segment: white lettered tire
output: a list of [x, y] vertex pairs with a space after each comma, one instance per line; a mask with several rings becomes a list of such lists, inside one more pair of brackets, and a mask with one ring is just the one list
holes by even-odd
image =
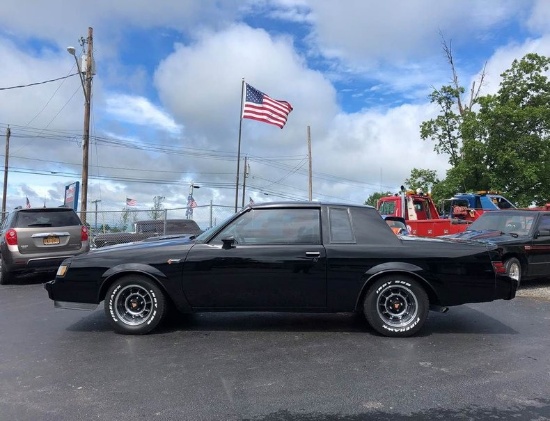
[[363, 309], [366, 318], [370, 326], [379, 333], [385, 336], [396, 337], [403, 337], [412, 336], [420, 330], [428, 316], [429, 308], [429, 300], [425, 291], [418, 282], [405, 275], [394, 274], [381, 277], [372, 284], [365, 297]]
[[165, 296], [158, 286], [152, 281], [146, 277], [138, 275], [127, 275], [117, 280], [111, 285], [105, 297], [104, 307], [107, 318], [117, 332], [125, 334], [144, 334], [148, 333], [158, 326], [164, 317], [167, 308]]

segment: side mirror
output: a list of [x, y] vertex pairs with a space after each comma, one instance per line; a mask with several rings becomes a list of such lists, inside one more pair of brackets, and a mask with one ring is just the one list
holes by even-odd
[[223, 238], [222, 241], [223, 245], [222, 246], [223, 249], [230, 249], [235, 247], [236, 240], [235, 239], [233, 236], [229, 236], [231, 237]]

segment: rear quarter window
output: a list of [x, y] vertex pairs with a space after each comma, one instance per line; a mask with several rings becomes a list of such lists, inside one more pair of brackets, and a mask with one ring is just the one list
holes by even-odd
[[330, 207], [329, 210], [330, 232], [330, 243], [355, 243], [355, 238], [352, 227], [350, 215], [347, 208], [340, 208]]

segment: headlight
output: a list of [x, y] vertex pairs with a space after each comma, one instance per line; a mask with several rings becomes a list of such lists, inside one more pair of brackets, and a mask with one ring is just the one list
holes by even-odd
[[56, 276], [59, 277], [64, 277], [69, 268], [69, 265], [61, 264], [63, 265], [60, 265], [57, 271]]

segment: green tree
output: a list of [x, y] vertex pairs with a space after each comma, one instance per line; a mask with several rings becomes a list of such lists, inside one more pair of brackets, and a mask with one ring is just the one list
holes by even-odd
[[499, 91], [495, 94], [479, 98], [480, 110], [464, 129], [479, 152], [479, 160], [484, 152], [483, 166], [486, 170], [486, 178], [490, 187], [506, 193], [509, 199], [521, 206], [527, 206], [533, 203], [541, 205], [550, 200], [550, 83], [546, 75], [550, 67], [550, 58], [531, 53], [518, 60], [514, 60], [511, 67], [503, 73]]
[[533, 204], [542, 205], [550, 200], [550, 85], [547, 74], [550, 67], [550, 58], [531, 53], [518, 60], [514, 60], [510, 68], [501, 74], [502, 79], [498, 92], [492, 95], [479, 96], [485, 73], [484, 68], [477, 86], [473, 83], [466, 102], [463, 97], [466, 91], [459, 83], [453, 60], [451, 47], [444, 42], [444, 49], [451, 67], [453, 77], [451, 84], [434, 90], [429, 99], [439, 107], [439, 115], [435, 118], [422, 123], [420, 129], [421, 139], [434, 141], [434, 150], [439, 154], [447, 154], [452, 168], [447, 171], [445, 179], [433, 188], [433, 193], [449, 195], [461, 191], [498, 190], [520, 206]]
[[163, 196], [154, 196], [153, 201], [153, 206], [148, 213], [151, 219], [157, 220], [159, 219], [163, 219], [165, 214], [164, 210], [163, 201], [166, 198]]
[[[465, 98], [465, 88], [460, 85], [453, 58], [451, 44], [443, 41], [443, 48], [452, 71], [452, 84], [433, 90], [429, 97], [431, 102], [439, 107], [439, 114], [436, 118], [420, 123], [420, 135], [423, 140], [430, 140], [434, 142], [434, 151], [439, 154], [448, 155], [448, 161], [452, 167], [446, 175], [445, 183], [438, 188], [434, 186], [433, 192], [438, 192], [462, 191], [487, 189], [487, 180], [482, 176], [485, 172], [483, 166], [483, 160], [476, 161], [480, 155], [484, 157], [484, 152], [478, 144], [470, 144], [464, 133], [465, 127], [470, 127], [469, 123], [475, 115], [473, 108], [478, 103], [485, 76], [485, 67], [477, 82], [473, 81], [469, 94]], [[466, 156], [465, 152], [470, 150], [471, 154]]]
[[124, 207], [121, 214], [120, 218], [120, 222], [119, 224], [120, 228], [119, 230], [123, 232], [126, 232], [130, 226], [131, 226], [136, 222], [137, 216], [135, 212], [130, 210], [128, 207]]
[[431, 191], [433, 186], [440, 182], [438, 178], [435, 170], [413, 168], [411, 171], [410, 177], [405, 180], [404, 184], [407, 189], [412, 190], [422, 189], [423, 192], [426, 193]]
[[377, 201], [382, 197], [392, 195], [392, 193], [388, 191], [386, 192], [378, 192], [374, 193], [368, 197], [364, 204], [376, 207]]

